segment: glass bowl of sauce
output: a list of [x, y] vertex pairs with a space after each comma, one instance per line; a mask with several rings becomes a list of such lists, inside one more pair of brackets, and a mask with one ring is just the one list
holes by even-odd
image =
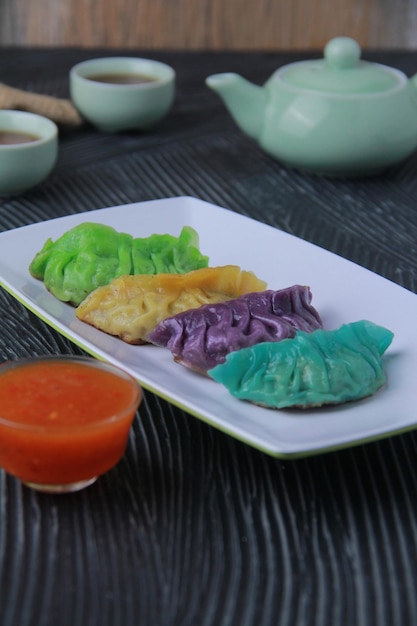
[[28, 486], [40, 491], [58, 493], [77, 491], [94, 483], [96, 479], [116, 465], [124, 455], [131, 426], [137, 409], [142, 399], [142, 391], [136, 380], [124, 371], [110, 364], [89, 357], [69, 356], [44, 356], [20, 359], [0, 365], [0, 466]]

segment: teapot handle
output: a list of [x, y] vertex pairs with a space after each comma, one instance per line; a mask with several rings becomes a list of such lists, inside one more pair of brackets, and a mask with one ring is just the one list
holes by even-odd
[[417, 91], [417, 74], [414, 74], [409, 80], [409, 81], [416, 89]]

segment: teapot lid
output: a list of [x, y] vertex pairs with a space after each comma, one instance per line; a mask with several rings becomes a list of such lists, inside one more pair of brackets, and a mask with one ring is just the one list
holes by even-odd
[[329, 41], [325, 47], [323, 59], [293, 63], [282, 68], [279, 72], [280, 77], [285, 83], [300, 88], [311, 89], [343, 94], [373, 94], [388, 91], [396, 87], [401, 80], [402, 73], [386, 66], [360, 60], [361, 48], [355, 40], [348, 37], [338, 37]]

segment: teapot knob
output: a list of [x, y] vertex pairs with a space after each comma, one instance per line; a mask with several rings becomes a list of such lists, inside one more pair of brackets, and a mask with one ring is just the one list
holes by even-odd
[[330, 66], [336, 69], [341, 69], [352, 68], [357, 65], [361, 55], [361, 49], [358, 43], [354, 39], [347, 37], [338, 37], [329, 41], [325, 47], [324, 54], [326, 61]]

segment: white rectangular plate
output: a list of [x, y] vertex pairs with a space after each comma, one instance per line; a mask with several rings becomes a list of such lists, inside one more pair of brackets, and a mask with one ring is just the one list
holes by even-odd
[[[90, 354], [119, 366], [134, 376], [141, 385], [215, 427], [269, 454], [279, 457], [302, 456], [368, 441], [414, 428], [417, 424], [417, 331], [417, 295], [363, 268], [309, 243], [251, 219], [191, 197], [179, 197], [108, 208], [51, 220], [0, 233], [0, 284], [34, 313]], [[46, 290], [42, 282], [32, 278], [27, 268], [48, 237], [55, 240], [68, 229], [84, 221], [99, 222], [141, 238], [158, 232], [178, 235], [183, 225], [191, 225], [199, 233], [201, 251], [209, 256], [211, 266], [233, 264], [254, 272], [268, 283], [268, 288], [279, 289], [295, 284], [309, 285], [313, 294], [313, 303], [320, 313], [326, 328], [336, 328], [344, 323], [365, 319], [387, 327], [395, 333], [394, 341], [385, 356], [388, 384], [373, 396], [362, 401], [310, 411], [272, 410], [234, 399], [225, 388], [174, 363], [168, 350], [151, 346], [130, 346], [77, 320], [72, 307], [60, 302]]]

